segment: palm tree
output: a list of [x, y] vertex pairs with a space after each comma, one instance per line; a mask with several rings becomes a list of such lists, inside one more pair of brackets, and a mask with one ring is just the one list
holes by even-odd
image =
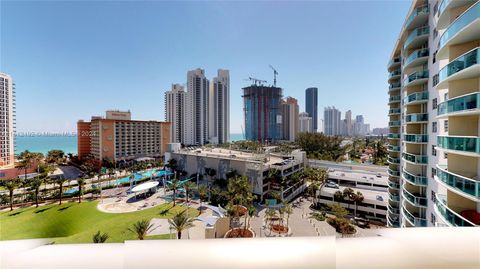
[[267, 220], [270, 220], [270, 225], [273, 224], [273, 217], [274, 219], [277, 215], [276, 212], [277, 211], [271, 208], [268, 208], [265, 212], [265, 216]]
[[364, 198], [363, 194], [361, 192], [357, 191], [353, 196], [353, 200], [355, 203], [355, 210], [354, 214], [355, 216], [357, 215], [358, 203], [359, 203], [363, 202]]
[[27, 180], [27, 173], [29, 168], [31, 167], [33, 159], [34, 159], [34, 153], [31, 152], [27, 150], [24, 150], [26, 151], [20, 153], [18, 156], [19, 163], [15, 166], [19, 169], [24, 171], [24, 178], [26, 182]]
[[153, 224], [152, 223], [151, 225], [149, 220], [140, 220], [133, 224], [134, 225], [130, 228], [128, 230], [136, 234], [138, 239], [143, 241], [149, 231], [153, 228]]
[[293, 209], [291, 205], [290, 204], [286, 204], [284, 207], [284, 213], [287, 214], [287, 228], [289, 225], [289, 218], [292, 213], [293, 213]]
[[43, 179], [39, 176], [37, 176], [30, 180], [29, 185], [31, 187], [34, 189], [35, 197], [35, 202], [37, 208], [39, 206], [38, 202], [38, 198], [41, 185], [42, 185]]
[[169, 188], [172, 189], [173, 193], [173, 206], [177, 205], [176, 204], [176, 193], [179, 186], [179, 182], [176, 176], [177, 173], [175, 171], [175, 175], [174, 177], [170, 183]]
[[14, 178], [16, 179], [8, 179], [3, 182], [4, 187], [9, 191], [10, 210], [11, 212], [13, 209], [13, 198], [14, 190], [18, 187], [20, 183], [18, 178]]
[[192, 183], [194, 182], [189, 181], [184, 184], [184, 188], [186, 193], [186, 202], [188, 205], [189, 201], [189, 197], [194, 189], [196, 185], [196, 184]]
[[54, 183], [58, 185], [59, 187], [59, 205], [63, 204], [62, 203], [63, 191], [63, 184], [68, 180], [62, 177], [59, 177], [54, 180]]
[[95, 233], [92, 239], [93, 243], [104, 243], [108, 240], [109, 236], [107, 233], [103, 233], [103, 234], [99, 231], [97, 231], [96, 235]]
[[189, 217], [186, 213], [186, 210], [183, 211], [177, 214], [171, 219], [168, 220], [169, 224], [177, 231], [177, 239], [181, 239], [183, 231], [194, 226], [193, 223], [194, 219]]
[[342, 191], [339, 191], [339, 190], [335, 192], [333, 198], [334, 196], [334, 200], [335, 202], [336, 200], [339, 205], [340, 201], [342, 201], [344, 196], [343, 195]]
[[204, 185], [200, 185], [199, 187], [198, 185], [197, 191], [199, 196], [200, 202], [200, 209], [202, 206], [202, 202], [208, 201], [207, 200], [209, 196], [209, 189], [208, 187]]
[[[343, 191], [343, 196], [346, 200], [351, 201], [353, 201], [353, 198], [354, 194], [355, 194], [353, 189], [349, 188], [345, 188]], [[349, 209], [350, 202], [349, 204], [348, 202], [347, 207]]]
[[77, 179], [78, 187], [78, 203], [81, 203], [81, 201], [83, 193], [83, 186], [85, 185], [85, 181], [87, 181], [83, 178], [79, 178]]

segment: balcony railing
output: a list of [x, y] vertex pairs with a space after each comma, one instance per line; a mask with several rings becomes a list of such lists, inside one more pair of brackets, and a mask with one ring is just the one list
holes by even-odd
[[465, 112], [471, 110], [479, 109], [480, 97], [480, 93], [476, 93], [472, 94], [466, 95], [463, 96], [448, 100], [448, 101], [440, 103], [438, 106], [438, 115], [442, 115], [447, 114], [459, 112]]
[[390, 144], [387, 148], [388, 151], [399, 152], [400, 150], [400, 146], [391, 145]]
[[406, 66], [412, 62], [416, 59], [424, 57], [428, 57], [429, 55], [429, 49], [427, 48], [424, 48], [413, 51], [410, 55], [409, 55], [405, 61], [404, 66]]
[[395, 82], [397, 83], [391, 83], [389, 87], [389, 91], [390, 90], [396, 89], [401, 87], [401, 83], [399, 82]]
[[412, 32], [407, 38], [404, 44], [404, 49], [406, 49], [410, 44], [413, 41], [418, 37], [424, 35], [428, 35], [429, 33], [429, 28], [428, 26], [424, 26], [422, 27], [416, 28], [416, 29], [412, 31]]
[[403, 192], [404, 198], [410, 202], [412, 204], [416, 206], [426, 207], [427, 205], [427, 201], [426, 197], [422, 196], [418, 196], [421, 194], [414, 195], [416, 194], [412, 194], [405, 189], [405, 185], [403, 188]]
[[480, 56], [479, 47], [476, 48], [460, 56], [441, 69], [439, 73], [439, 82], [443, 81], [449, 77], [459, 72], [472, 66], [480, 63]]
[[399, 202], [400, 200], [400, 199], [399, 195], [396, 195], [389, 192], [389, 199], [395, 202]]
[[390, 71], [389, 78], [391, 78], [396, 76], [400, 76], [401, 75], [401, 71], [399, 69], [391, 72]]
[[394, 133], [389, 133], [388, 136], [389, 139], [400, 139], [400, 134]]
[[448, 186], [456, 190], [466, 194], [480, 199], [480, 181], [475, 180], [467, 177], [456, 174], [452, 172], [448, 171], [446, 166], [437, 165], [437, 179], [439, 180]]
[[447, 221], [453, 226], [467, 227], [476, 226], [473, 222], [470, 221], [463, 217], [459, 214], [454, 211], [447, 206], [447, 196], [443, 195], [436, 194], [436, 198], [435, 205], [436, 208]]
[[387, 171], [389, 175], [393, 176], [394, 177], [398, 177], [400, 176], [400, 172], [399, 171], [391, 170], [393, 169], [388, 169]]
[[391, 59], [388, 64], [388, 67], [392, 66], [392, 65], [400, 63], [400, 57], [396, 57], [392, 59]]
[[450, 2], [454, 0], [443, 0], [438, 7], [438, 11], [437, 12], [438, 16], [439, 16], [443, 13]]
[[424, 101], [422, 100], [428, 101], [429, 95], [428, 96], [428, 91], [424, 91], [420, 92], [416, 92], [409, 95], [404, 98], [404, 103], [405, 105], [409, 104], [413, 102]]
[[388, 223], [389, 227], [400, 227], [399, 219], [398, 218], [394, 219], [389, 215], [388, 218]]
[[411, 223], [416, 227], [426, 227], [427, 225], [427, 220], [424, 218], [417, 216], [416, 216], [411, 213], [404, 207], [403, 206], [403, 210], [402, 210], [404, 214], [403, 214], [408, 220]]
[[401, 121], [390, 121], [389, 123], [389, 127], [397, 127], [401, 126]]
[[410, 173], [404, 169], [402, 173], [403, 178], [411, 183], [411, 184], [416, 185], [422, 186], [426, 186], [428, 181], [426, 176], [420, 175], [416, 175], [416, 176]]
[[398, 164], [400, 163], [400, 159], [396, 158], [388, 157], [387, 160], [388, 162], [394, 164]]
[[405, 134], [404, 137], [404, 141], [408, 142], [417, 143], [427, 143], [428, 141], [428, 135], [424, 134]]
[[400, 114], [401, 113], [401, 109], [399, 108], [394, 108], [389, 110], [389, 114]]
[[405, 28], [408, 28], [409, 24], [418, 16], [424, 14], [428, 14], [429, 12], [429, 8], [428, 4], [426, 5], [420, 6], [414, 9], [412, 13], [407, 19], [405, 23]]
[[428, 114], [426, 113], [421, 113], [419, 114], [410, 114], [406, 115], [405, 120], [405, 122], [409, 123], [422, 122], [427, 122], [428, 120]]
[[443, 149], [459, 151], [465, 152], [469, 153], [480, 154], [480, 138], [478, 137], [455, 136], [437, 136], [437, 146]]
[[464, 28], [472, 22], [480, 17], [480, 2], [478, 2], [472, 6], [462, 14], [454, 21], [449, 25], [447, 29], [442, 35], [439, 40], [438, 48], [439, 50], [454, 36]]
[[405, 86], [411, 83], [416, 80], [423, 79], [428, 79], [429, 77], [429, 71], [427, 70], [423, 70], [421, 71], [413, 72], [412, 74], [408, 75], [408, 77], [404, 79], [403, 84]]
[[390, 181], [388, 181], [388, 184], [390, 188], [396, 189], [400, 189], [400, 184]]
[[416, 155], [408, 153], [402, 153], [402, 158], [406, 161], [417, 164], [426, 164], [428, 163], [428, 159], [427, 155]]
[[401, 100], [401, 96], [400, 95], [397, 95], [389, 97], [389, 103], [395, 102], [399, 102]]

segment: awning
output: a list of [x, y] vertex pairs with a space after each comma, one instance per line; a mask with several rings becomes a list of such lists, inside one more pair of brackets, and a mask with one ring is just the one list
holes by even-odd
[[155, 181], [149, 181], [147, 182], [146, 182], [134, 187], [131, 191], [134, 192], [139, 192], [151, 189], [152, 188], [158, 186], [159, 182]]

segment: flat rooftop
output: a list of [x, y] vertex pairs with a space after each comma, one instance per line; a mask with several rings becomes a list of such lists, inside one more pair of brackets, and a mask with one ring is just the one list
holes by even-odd
[[281, 163], [284, 161], [282, 158], [268, 154], [253, 153], [240, 151], [236, 150], [232, 150], [220, 148], [185, 148], [178, 151], [174, 152], [180, 154], [185, 154], [215, 158], [224, 159], [236, 160], [250, 162], [262, 163], [266, 165], [273, 165]]
[[334, 169], [334, 171], [330, 171], [329, 174], [329, 178], [336, 179], [350, 180], [359, 182], [363, 182], [376, 184], [383, 185], [388, 185], [388, 176], [383, 174], [384, 173], [374, 173], [363, 171], [357, 171], [359, 170], [354, 171], [340, 170]]

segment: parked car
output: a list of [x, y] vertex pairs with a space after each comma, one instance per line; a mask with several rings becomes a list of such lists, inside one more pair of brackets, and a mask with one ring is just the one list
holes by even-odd
[[331, 188], [339, 189], [339, 185], [333, 182], [327, 182], [325, 186]]

